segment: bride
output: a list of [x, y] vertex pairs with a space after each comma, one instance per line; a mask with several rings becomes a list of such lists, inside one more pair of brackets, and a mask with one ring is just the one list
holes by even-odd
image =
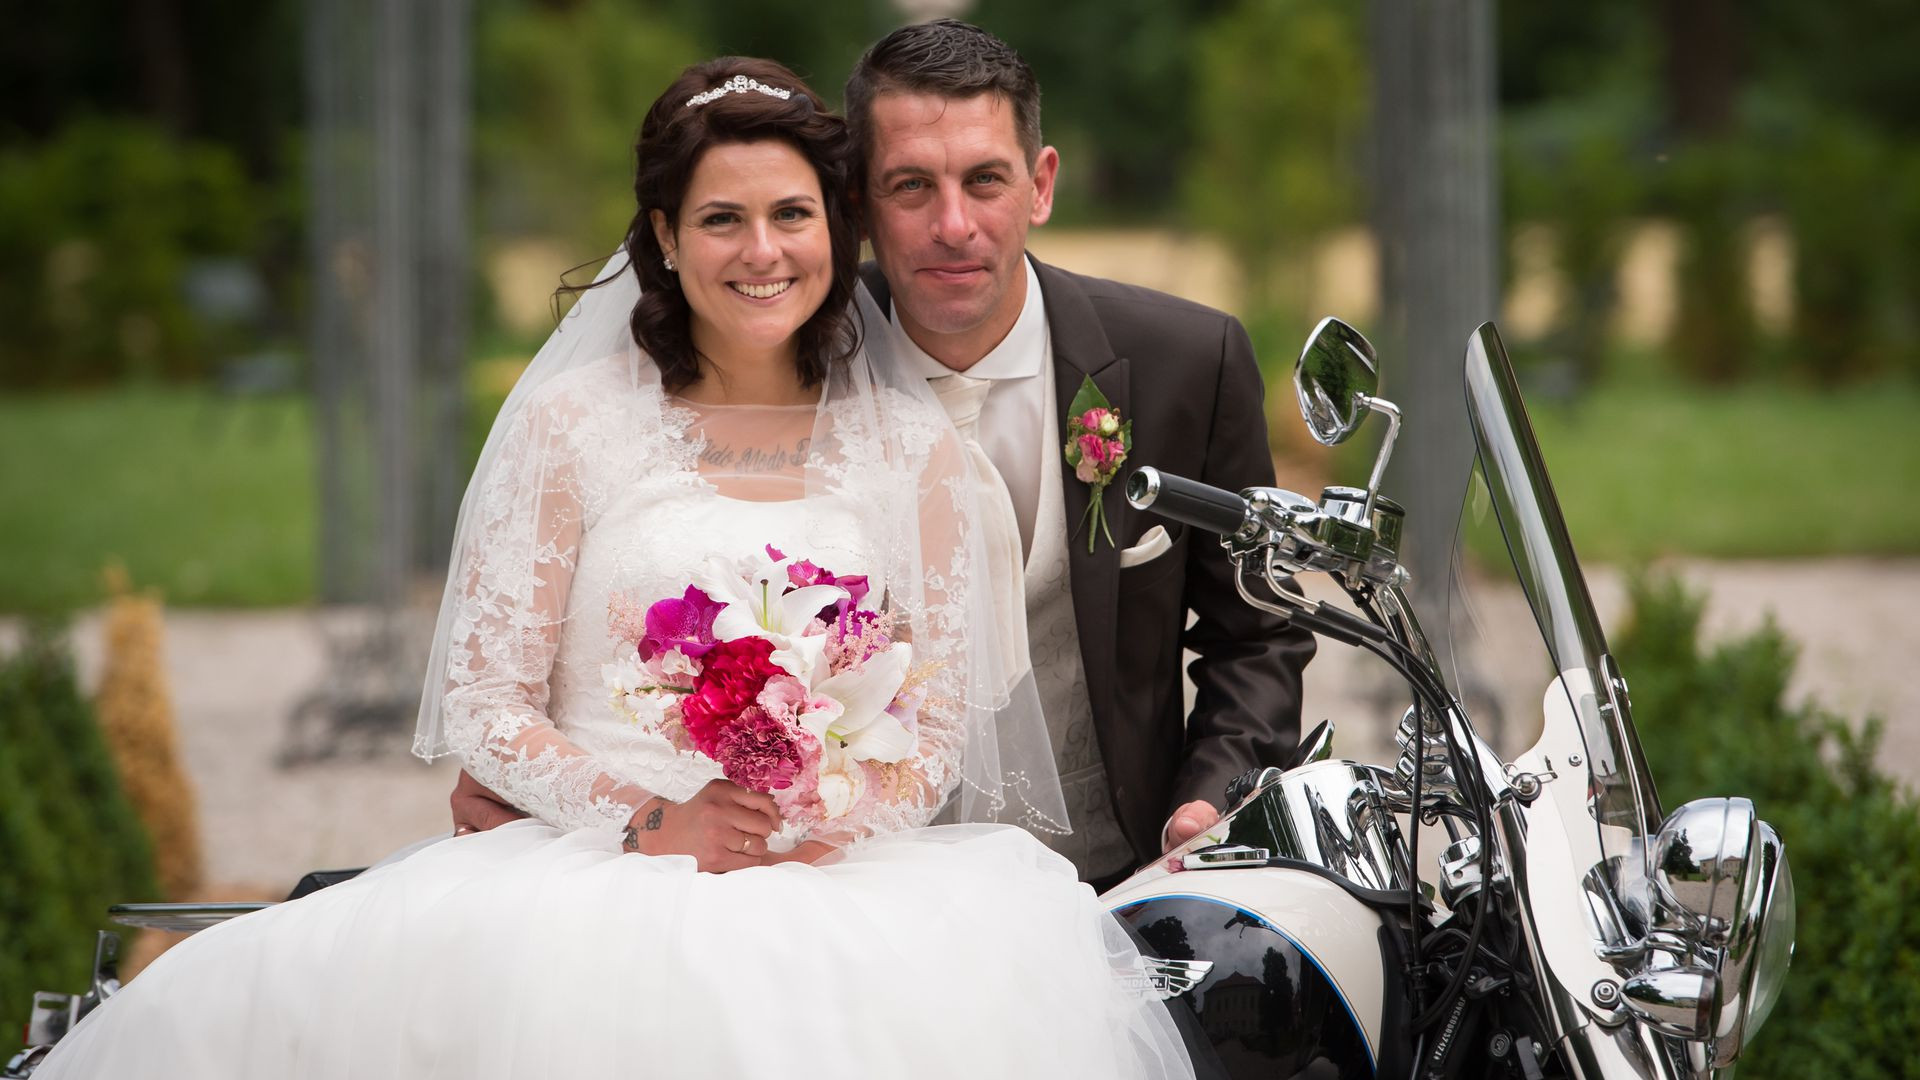
[[[648, 110], [638, 143], [637, 212], [624, 244], [541, 350], [499, 415], [463, 504], [416, 749], [461, 755], [472, 774], [531, 813], [529, 820], [441, 842], [314, 895], [211, 928], [170, 951], [58, 1044], [40, 1077], [1011, 1076], [1191, 1076], [1168, 1013], [1124, 979], [1139, 956], [1067, 863], [1020, 828], [1063, 829], [1066, 816], [1027, 671], [996, 628], [1022, 616], [990, 574], [981, 499], [1005, 498], [970, 471], [968, 451], [922, 381], [901, 375], [859, 330], [880, 317], [856, 286], [846, 128], [794, 74], [772, 62], [728, 58], [691, 66]], [[929, 826], [944, 805], [959, 824]]]

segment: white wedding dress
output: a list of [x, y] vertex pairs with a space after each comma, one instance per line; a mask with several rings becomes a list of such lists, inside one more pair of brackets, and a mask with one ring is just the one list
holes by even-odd
[[[505, 541], [473, 558], [446, 703], [447, 736], [481, 779], [535, 816], [488, 832], [444, 841], [311, 896], [205, 930], [165, 955], [68, 1035], [40, 1077], [454, 1078], [605, 1077], [1163, 1077], [1192, 1075], [1167, 1011], [1126, 979], [1138, 954], [1066, 861], [1022, 830], [1004, 825], [926, 826], [938, 807], [882, 798], [837, 827], [848, 846], [818, 865], [788, 864], [706, 875], [688, 857], [623, 854], [618, 833], [644, 792], [685, 800], [720, 771], [613, 709], [601, 668], [610, 658], [608, 605], [615, 596], [676, 597], [710, 556], [753, 557], [768, 543], [840, 573], [880, 574], [895, 536], [862, 505], [858, 451], [835, 494], [766, 501], [796, 485], [782, 446], [803, 452], [814, 409], [752, 413], [688, 406], [635, 379], [628, 358], [598, 363], [557, 380], [506, 447], [544, 479], [530, 504], [506, 482], [479, 493], [483, 536], [509, 536], [528, 505], [542, 520], [535, 557]], [[936, 716], [925, 716], [913, 768], [938, 790], [952, 790], [955, 747]]]

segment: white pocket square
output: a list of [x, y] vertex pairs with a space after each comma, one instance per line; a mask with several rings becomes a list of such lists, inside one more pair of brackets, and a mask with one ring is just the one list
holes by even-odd
[[1163, 526], [1156, 524], [1145, 534], [1138, 543], [1119, 552], [1119, 567], [1124, 569], [1140, 565], [1159, 557], [1171, 548], [1172, 540]]

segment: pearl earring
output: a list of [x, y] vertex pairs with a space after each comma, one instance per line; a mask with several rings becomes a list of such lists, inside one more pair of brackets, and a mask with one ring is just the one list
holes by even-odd
[[665, 255], [662, 260], [664, 268], [670, 272], [677, 272], [677, 267], [670, 255]]

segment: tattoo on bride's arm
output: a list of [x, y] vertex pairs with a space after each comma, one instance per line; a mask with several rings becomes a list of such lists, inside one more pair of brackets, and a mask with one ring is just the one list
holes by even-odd
[[622, 846], [625, 851], [639, 854], [638, 831], [657, 831], [662, 827], [664, 807], [663, 803], [654, 807], [648, 814], [644, 822], [637, 827], [630, 822], [622, 832]]

